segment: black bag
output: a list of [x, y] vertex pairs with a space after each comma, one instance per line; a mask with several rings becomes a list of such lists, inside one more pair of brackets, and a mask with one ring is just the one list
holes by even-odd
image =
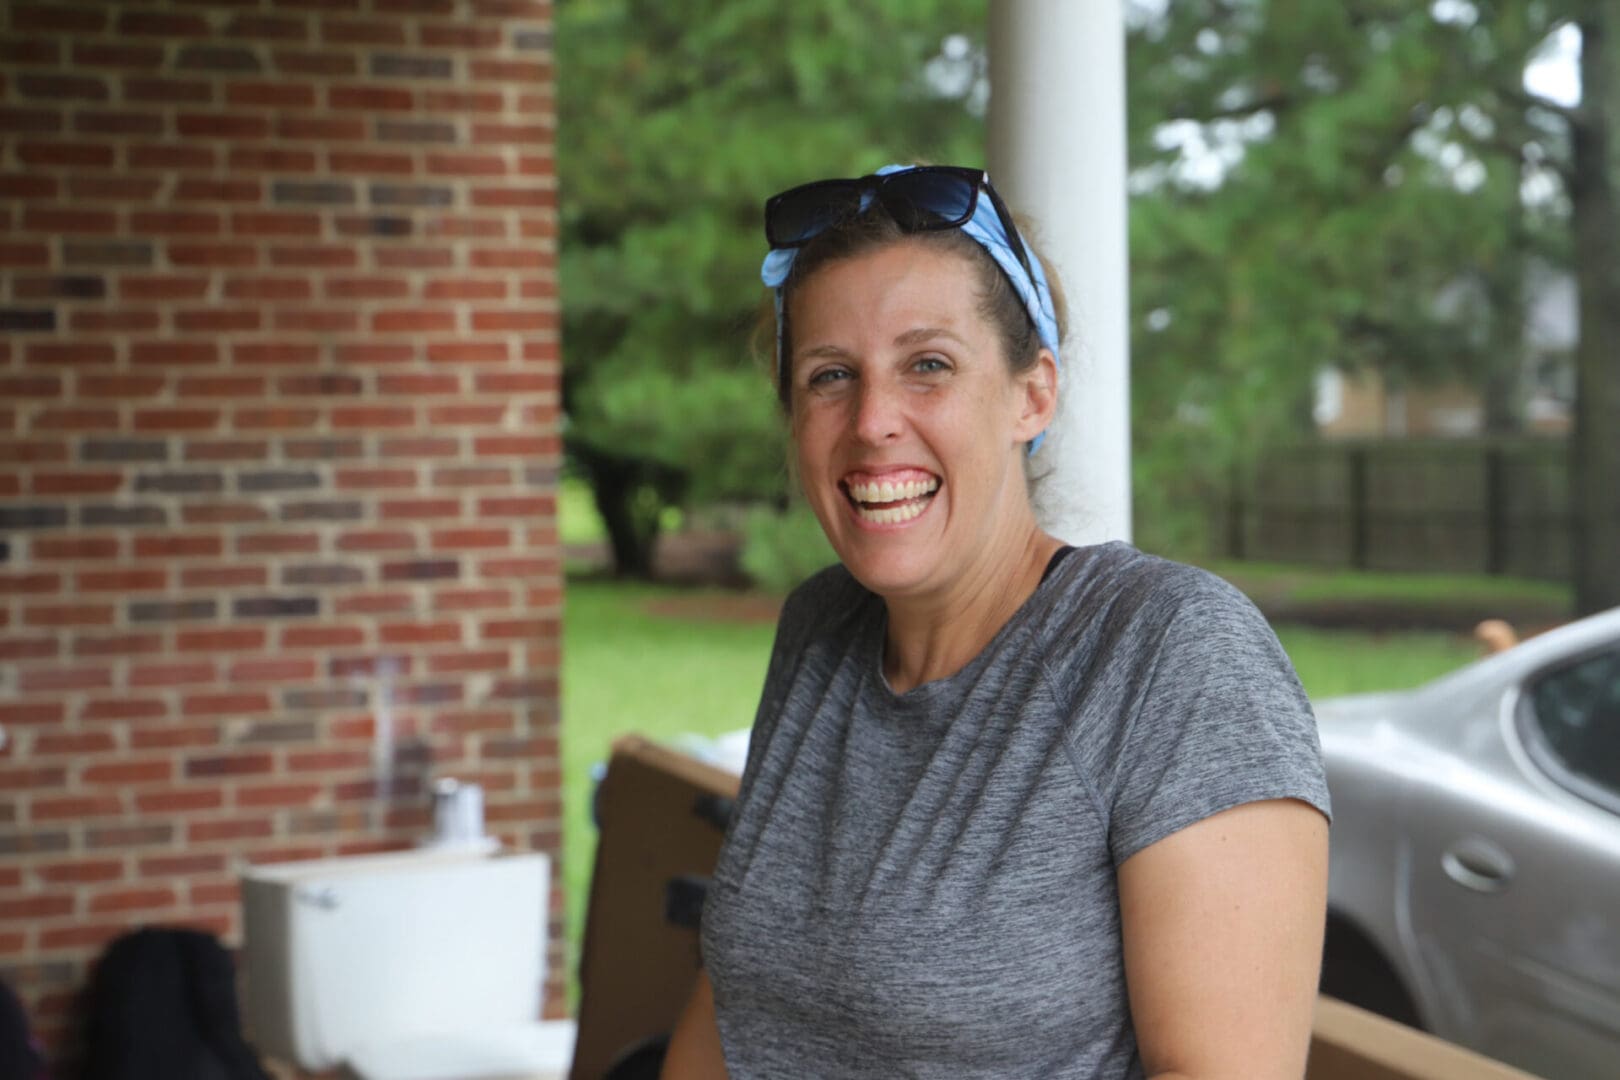
[[271, 1080], [242, 1035], [232, 958], [214, 935], [191, 929], [148, 928], [127, 933], [110, 943], [95, 968], [88, 999], [86, 1060], [81, 1080]]

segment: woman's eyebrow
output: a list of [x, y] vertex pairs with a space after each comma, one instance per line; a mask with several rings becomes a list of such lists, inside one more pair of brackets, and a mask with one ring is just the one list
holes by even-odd
[[894, 340], [894, 345], [904, 347], [913, 346], [940, 337], [948, 338], [960, 344], [966, 345], [965, 341], [956, 333], [943, 327], [919, 327], [907, 331], [897, 336]]

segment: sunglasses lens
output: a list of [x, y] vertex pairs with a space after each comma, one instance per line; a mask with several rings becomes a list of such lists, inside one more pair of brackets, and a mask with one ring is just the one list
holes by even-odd
[[971, 215], [976, 202], [978, 181], [953, 171], [919, 169], [889, 176], [879, 189], [879, 197], [890, 214], [905, 232], [955, 227], [965, 223]]
[[800, 245], [859, 212], [861, 205], [860, 185], [854, 181], [830, 181], [811, 184], [782, 193], [771, 200], [767, 206], [766, 221], [767, 240], [773, 247], [786, 247]]

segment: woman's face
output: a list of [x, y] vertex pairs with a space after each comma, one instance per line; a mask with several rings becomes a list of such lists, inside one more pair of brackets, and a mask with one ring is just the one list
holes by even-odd
[[965, 258], [915, 241], [903, 241], [861, 256], [830, 263], [797, 287], [790, 299], [792, 422], [800, 477], [807, 498], [842, 563], [868, 588], [888, 598], [942, 594], [1021, 554], [1033, 523], [1023, 472], [1024, 444], [1047, 426], [1055, 401], [1055, 366], [1048, 352], [1025, 373], [1010, 374], [996, 330], [979, 312], [975, 269]]

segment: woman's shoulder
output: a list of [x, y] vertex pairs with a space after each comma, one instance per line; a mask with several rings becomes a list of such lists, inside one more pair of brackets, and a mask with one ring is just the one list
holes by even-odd
[[1125, 542], [1114, 541], [1081, 548], [1062, 563], [1054, 573], [1053, 612], [1062, 619], [1090, 623], [1104, 617], [1112, 622], [1164, 627], [1187, 613], [1238, 614], [1244, 617], [1255, 610], [1247, 597], [1223, 578], [1203, 568], [1146, 553]]

